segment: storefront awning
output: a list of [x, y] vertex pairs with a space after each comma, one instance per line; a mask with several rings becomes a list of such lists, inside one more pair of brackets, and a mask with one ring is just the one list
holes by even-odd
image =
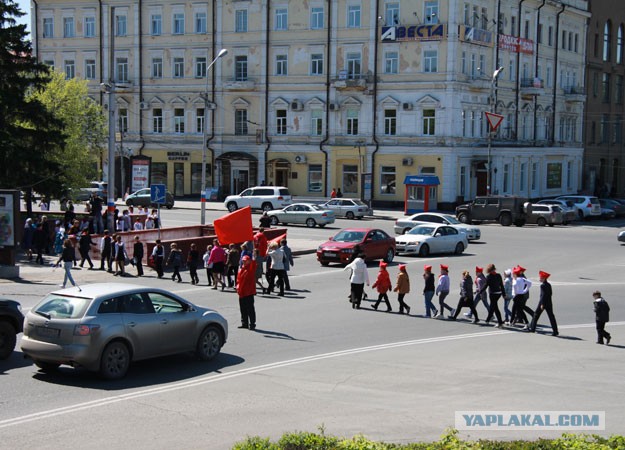
[[438, 176], [432, 175], [407, 175], [404, 181], [404, 185], [431, 186], [440, 185], [440, 182]]
[[215, 160], [238, 160], [257, 161], [256, 157], [248, 153], [240, 152], [227, 152], [215, 158], [217, 159]]

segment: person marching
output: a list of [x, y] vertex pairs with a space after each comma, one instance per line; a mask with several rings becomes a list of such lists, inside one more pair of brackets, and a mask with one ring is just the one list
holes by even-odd
[[352, 262], [345, 266], [343, 270], [351, 269], [352, 273], [350, 279], [351, 286], [350, 293], [350, 299], [353, 309], [360, 309], [365, 283], [369, 286], [369, 278], [366, 264], [364, 260], [365, 255], [360, 251]]
[[125, 244], [124, 244], [120, 235], [117, 235], [114, 247], [116, 269], [115, 276], [119, 275], [121, 276], [125, 276], [125, 262], [127, 258], [127, 254], [125, 248]]
[[171, 265], [173, 269], [173, 273], [171, 278], [174, 282], [177, 277], [177, 281], [179, 284], [182, 280], [179, 270], [182, 264], [182, 250], [178, 248], [177, 243], [172, 243], [170, 246], [170, 253], [166, 264]]
[[[475, 266], [475, 285], [474, 306], [476, 310], [480, 302], [484, 303], [487, 312], [491, 309], [488, 302], [486, 299], [486, 278], [483, 273], [483, 267]], [[463, 314], [469, 318], [473, 317], [472, 316], [472, 312]]]
[[240, 256], [240, 246], [233, 243], [231, 243], [227, 254], [226, 267], [227, 265], [226, 274], [227, 281], [229, 287], [234, 288], [236, 285], [237, 274], [241, 257]]
[[605, 325], [609, 320], [609, 316], [610, 308], [606, 300], [601, 295], [601, 291], [596, 291], [592, 294], [594, 299], [593, 303], [593, 307], [596, 317], [597, 343], [603, 345], [605, 340], [606, 345], [610, 345], [611, 335], [605, 331]]
[[444, 316], [445, 309], [449, 310], [453, 316], [454, 312], [453, 309], [445, 303], [445, 299], [448, 295], [450, 290], [450, 280], [448, 274], [448, 266], [441, 263], [440, 268], [440, 273], [435, 293], [439, 296], [439, 305], [440, 309], [434, 317]]
[[140, 240], [140, 236], [136, 235], [134, 239], [133, 252], [133, 261], [135, 266], [137, 270], [137, 276], [141, 277], [144, 273], [143, 269], [142, 262], [144, 255], [144, 249], [143, 244]]
[[387, 293], [392, 287], [389, 274], [387, 270], [387, 263], [383, 261], [380, 261], [379, 266], [379, 271], [376, 280], [372, 286], [372, 288], [377, 288], [378, 294], [378, 298], [376, 302], [373, 307], [376, 311], [381, 301], [384, 300], [387, 306], [387, 312], [391, 312], [392, 310], [388, 297]]
[[526, 269], [519, 265], [518, 267], [520, 271], [520, 275], [522, 276], [525, 281], [527, 288], [526, 292], [520, 304], [520, 308], [524, 313], [528, 313], [530, 318], [534, 316], [534, 311], [526, 305], [529, 298], [529, 290], [532, 284], [532, 282], [526, 278], [525, 273]]
[[525, 307], [526, 296], [528, 293], [531, 286], [531, 281], [526, 279], [523, 275], [523, 267], [517, 266], [512, 270], [513, 280], [513, 304], [511, 320], [511, 324], [513, 325], [518, 322], [529, 324], [524, 311]]
[[425, 308], [426, 316], [424, 317], [430, 318], [433, 316], [437, 316], [438, 310], [433, 306], [432, 299], [435, 293], [435, 280], [431, 265], [424, 265], [424, 271], [423, 276], [425, 283], [423, 292], [425, 304]]
[[212, 286], [213, 284], [213, 278], [212, 271], [213, 263], [209, 262], [210, 256], [213, 246], [212, 244], [208, 244], [206, 250], [206, 251], [203, 256], [203, 260], [208, 280], [208, 286]]
[[405, 309], [407, 314], [410, 315], [410, 308], [403, 300], [406, 294], [410, 293], [410, 281], [407, 272], [405, 264], [400, 264], [395, 287], [393, 291], [398, 293], [399, 310], [399, 314], [403, 314]]
[[211, 288], [217, 290], [220, 282], [222, 287], [222, 291], [226, 288], [224, 275], [225, 271], [225, 264], [227, 259], [227, 255], [225, 251], [219, 244], [218, 239], [213, 239], [213, 247], [210, 253], [208, 262], [213, 264], [212, 267], [212, 271], [214, 286]]
[[486, 295], [486, 291], [488, 288], [490, 304], [486, 321], [487, 325], [492, 318], [494, 312], [498, 322], [497, 328], [503, 328], [503, 320], [498, 305], [498, 301], [504, 292], [505, 290], [503, 280], [500, 274], [496, 272], [496, 267], [492, 263], [487, 266], [487, 273], [486, 282], [481, 293], [484, 297]]
[[64, 289], [68, 280], [70, 281], [73, 286], [77, 287], [80, 292], [81, 289], [74, 280], [71, 274], [71, 270], [75, 257], [75, 250], [70, 240], [66, 239], [64, 243], [63, 251], [57, 262], [55, 266], [58, 267], [62, 261], [65, 272], [63, 284], [59, 285]]
[[269, 273], [268, 287], [266, 291], [267, 294], [271, 294], [276, 285], [279, 289], [279, 296], [284, 296], [285, 284], [284, 276], [285, 274], [285, 263], [284, 265], [285, 256], [283, 251], [277, 242], [272, 242], [269, 246], [269, 250], [267, 253], [271, 263], [271, 267]]
[[94, 266], [89, 255], [90, 250], [90, 246], [94, 246], [97, 244], [92, 241], [88, 228], [87, 230], [83, 230], [78, 241], [79, 251], [81, 258], [80, 267], [83, 268], [85, 261], [90, 265], [89, 270], [93, 270]]
[[509, 305], [513, 297], [512, 292], [512, 270], [507, 268], [504, 272], [504, 304], [505, 322], [506, 326], [510, 324], [511, 315], [512, 315], [510, 308], [509, 310]]
[[236, 289], [239, 296], [239, 302], [241, 317], [241, 325], [237, 328], [254, 330], [256, 327], [256, 316], [254, 304], [254, 295], [256, 295], [256, 276], [255, 274], [257, 267], [256, 261], [246, 255], [242, 259], [242, 265], [237, 274], [236, 285]]
[[270, 228], [271, 226], [271, 219], [268, 215], [267, 211], [264, 211], [259, 219], [259, 226], [263, 228]]
[[473, 281], [469, 271], [466, 270], [462, 272], [462, 280], [460, 284], [460, 298], [456, 309], [450, 319], [455, 321], [460, 311], [463, 307], [469, 307], [473, 315], [473, 323], [478, 323], [479, 321], [478, 315], [474, 305], [473, 286]]
[[290, 291], [291, 289], [290, 281], [288, 277], [288, 273], [291, 267], [294, 266], [294, 262], [291, 248], [287, 245], [287, 241], [285, 238], [280, 240], [280, 244], [281, 248], [284, 253], [285, 257], [284, 261], [285, 271], [284, 275], [285, 289]]
[[160, 239], [155, 240], [156, 245], [153, 247], [152, 256], [154, 263], [154, 267], [157, 273], [159, 279], [164, 276], [163, 264], [164, 260], [164, 255], [165, 253], [164, 248]]
[[200, 257], [199, 252], [195, 243], [190, 244], [190, 250], [187, 257], [187, 264], [189, 268], [189, 272], [191, 279], [193, 285], [199, 284], [199, 278], [197, 273], [197, 269], [200, 261]]
[[535, 332], [537, 322], [543, 311], [546, 311], [550, 321], [553, 336], [559, 336], [556, 319], [553, 313], [552, 296], [552, 287], [548, 280], [550, 274], [543, 271], [539, 271], [539, 278], [541, 283], [540, 288], [540, 293], [539, 302], [533, 316], [531, 324], [528, 331]]
[[100, 266], [100, 270], [105, 270], [105, 262], [108, 267], [108, 272], [112, 272], [112, 245], [113, 247], [112, 239], [109, 233], [108, 229], [104, 230], [104, 235], [101, 239], [100, 244], [101, 259]]

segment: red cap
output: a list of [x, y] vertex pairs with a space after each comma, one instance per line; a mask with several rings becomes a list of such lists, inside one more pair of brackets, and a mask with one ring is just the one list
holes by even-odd
[[400, 271], [405, 271], [406, 269], [406, 265], [404, 264], [399, 264], [399, 266], [398, 266]]
[[476, 266], [475, 269], [477, 273], [483, 273], [483, 267]]
[[523, 272], [520, 267], [521, 266], [517, 266], [515, 267], [514, 267], [512, 271], [514, 275], [515, 274], [518, 275]]
[[525, 268], [519, 265], [517, 266], [520, 272], [525, 272], [526, 270]]
[[430, 271], [432, 270], [432, 266], [430, 265], [424, 265], [424, 270], [426, 271]]
[[443, 270], [448, 271], [448, 266], [443, 264], [440, 264], [440, 269]]
[[244, 262], [252, 259], [250, 257], [249, 255], [245, 255], [242, 257], [242, 261], [244, 261]]
[[386, 268], [388, 264], [386, 262], [382, 261], [380, 261], [379, 266], [381, 268]]
[[551, 275], [548, 273], [543, 271], [539, 271], [539, 277], [542, 278], [548, 279], [547, 278]]

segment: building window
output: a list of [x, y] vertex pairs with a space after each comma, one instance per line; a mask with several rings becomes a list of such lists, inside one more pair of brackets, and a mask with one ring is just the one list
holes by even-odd
[[548, 28], [548, 46], [553, 46], [553, 26], [550, 25]]
[[380, 174], [380, 194], [392, 195], [396, 193], [396, 170], [395, 166], [382, 166]]
[[323, 29], [324, 25], [324, 11], [323, 7], [312, 7], [311, 12], [310, 25], [311, 29]]
[[85, 79], [90, 80], [94, 80], [96, 77], [96, 63], [94, 59], [86, 59], [85, 62]]
[[162, 34], [162, 16], [159, 14], [152, 14], [151, 17], [151, 35], [157, 36]]
[[206, 33], [207, 29], [207, 14], [204, 12], [197, 12], [199, 13], [195, 13], [195, 33], [202, 34]]
[[463, 22], [465, 26], [471, 26], [471, 6], [467, 3], [465, 3], [463, 8], [464, 14], [463, 13], [464, 20]]
[[175, 57], [173, 61], [174, 61], [173, 66], [173, 77], [176, 78], [183, 78], [184, 76], [184, 58], [180, 57]]
[[179, 35], [184, 34], [185, 28], [185, 23], [184, 13], [174, 13], [173, 18], [173, 22], [172, 33], [175, 34]]
[[530, 24], [529, 20], [525, 20], [524, 25], [524, 37], [525, 39], [529, 39], [530, 29]]
[[602, 117], [600, 125], [601, 129], [600, 131], [601, 135], [601, 143], [606, 145], [609, 141], [610, 131], [610, 118], [608, 114], [603, 114]]
[[568, 161], [567, 164], [567, 189], [572, 189], [573, 175], [573, 165], [572, 161]]
[[179, 108], [175, 108], [177, 109], [174, 109], [174, 133], [181, 134], [185, 133], [185, 113], [184, 109]]
[[394, 51], [385, 52], [385, 60], [384, 69], [385, 73], [390, 74], [398, 74], [398, 52]]
[[624, 27], [621, 23], [617, 31], [617, 36], [616, 55], [616, 63], [618, 64], [622, 64], [623, 62], [623, 37]]
[[284, 76], [288, 75], [288, 67], [287, 69], [288, 64], [287, 55], [276, 55], [275, 75], [280, 76]]
[[519, 176], [519, 191], [522, 192], [525, 190], [526, 167], [526, 163], [521, 163], [520, 167]]
[[395, 136], [397, 133], [397, 111], [394, 109], [384, 109], [384, 134], [388, 136]]
[[279, 31], [283, 31], [288, 29], [288, 10], [285, 8], [279, 8], [275, 10], [275, 30]]
[[359, 116], [358, 110], [353, 109], [349, 109], [347, 112], [347, 126], [346, 135], [358, 135], [358, 114]]
[[74, 18], [72, 17], [65, 17], [64, 19], [63, 17], [64, 31], [64, 38], [73, 38], [75, 35]]
[[248, 30], [248, 17], [247, 10], [236, 10], [235, 17], [235, 32], [247, 32]]
[[359, 28], [361, 25], [361, 9], [360, 5], [348, 5], [348, 17], [347, 28]]
[[91, 16], [89, 16], [84, 18], [84, 37], [89, 38], [95, 37], [95, 17]]
[[611, 25], [610, 21], [607, 21], [604, 26], [603, 45], [603, 61], [610, 61], [611, 49]]
[[153, 118], [152, 123], [153, 121], [153, 132], [156, 133], [162, 133], [163, 131], [163, 113], [162, 109], [158, 108], [153, 110]]
[[195, 62], [195, 77], [198, 78], [202, 78], [206, 77], [207, 71], [207, 61], [206, 57], [196, 57]]
[[574, 36], [574, 52], [577, 53], [579, 52], [579, 35], [577, 32]]
[[116, 58], [116, 81], [121, 82], [128, 82], [128, 58], [123, 57], [121, 58]]
[[196, 111], [196, 133], [203, 133], [205, 130], [205, 109], [203, 108], [197, 108]]
[[43, 33], [42, 37], [45, 38], [53, 38], [54, 36], [54, 25], [53, 18], [44, 18], [43, 21]]
[[542, 44], [543, 38], [543, 25], [539, 23], [537, 26], [537, 42], [538, 44]]
[[115, 30], [116, 36], [126, 36], [127, 34], [127, 19], [126, 15], [119, 15], [115, 16]]
[[315, 192], [320, 193], [323, 191], [322, 168], [322, 164], [310, 164], [308, 167], [308, 192]]
[[128, 131], [128, 110], [124, 108], [120, 108], [118, 114], [118, 131], [122, 133], [127, 133]]
[[276, 110], [276, 135], [286, 135], [287, 133], [287, 110], [283, 109], [279, 109], [281, 110]]
[[623, 102], [623, 83], [624, 77], [621, 75], [616, 75], [615, 86], [615, 103], [620, 104], [624, 103]]
[[321, 136], [323, 133], [323, 110], [316, 110], [311, 111], [312, 120], [311, 127], [312, 135]]
[[613, 142], [617, 144], [622, 144], [623, 120], [622, 116], [620, 116], [616, 118], [613, 133]]
[[159, 58], [152, 58], [152, 78], [158, 79], [163, 77], [163, 61], [161, 57], [157, 57]]
[[73, 60], [65, 60], [64, 62], [64, 66], [65, 78], [69, 80], [75, 77], [75, 61]]
[[425, 1], [424, 6], [424, 13], [425, 23], [428, 24], [438, 23], [439, 5], [437, 0], [433, 1]]
[[361, 72], [361, 55], [358, 51], [353, 53], [347, 53], [346, 57], [348, 76], [349, 79], [356, 79], [360, 78]]
[[400, 15], [399, 8], [399, 3], [385, 3], [385, 24], [388, 26], [392, 26], [399, 25], [399, 19]]
[[561, 47], [564, 51], [566, 48], [566, 39], [567, 35], [566, 30], [562, 30], [562, 40]]
[[358, 165], [349, 165], [345, 164], [347, 165], [343, 165], [343, 193], [348, 194], [354, 194], [358, 192], [358, 183], [359, 185], [358, 176]]
[[428, 110], [423, 110], [423, 135], [430, 136], [435, 136], [435, 110], [431, 109], [426, 109]]
[[247, 56], [235, 56], [235, 81], [247, 81], [248, 75], [248, 65]]
[[248, 127], [247, 110], [237, 109], [235, 112], [235, 135], [248, 135]]
[[323, 54], [311, 54], [311, 75], [323, 75]]
[[504, 164], [503, 169], [503, 185], [502, 187], [503, 193], [509, 193], [510, 187], [510, 165], [508, 164]]
[[515, 36], [517, 36], [516, 17], [517, 16], [511, 16], [510, 25], [510, 35]]
[[602, 89], [603, 95], [602, 99], [603, 103], [609, 103], [610, 101], [610, 74], [608, 73], [603, 73], [602, 76]]

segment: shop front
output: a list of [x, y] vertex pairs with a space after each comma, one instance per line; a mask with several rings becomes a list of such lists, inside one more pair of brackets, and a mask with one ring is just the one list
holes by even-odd
[[413, 214], [419, 212], [425, 212], [437, 209], [437, 193], [440, 182], [438, 176], [432, 175], [410, 175], [405, 177], [404, 183], [405, 187], [404, 209], [406, 214]]

